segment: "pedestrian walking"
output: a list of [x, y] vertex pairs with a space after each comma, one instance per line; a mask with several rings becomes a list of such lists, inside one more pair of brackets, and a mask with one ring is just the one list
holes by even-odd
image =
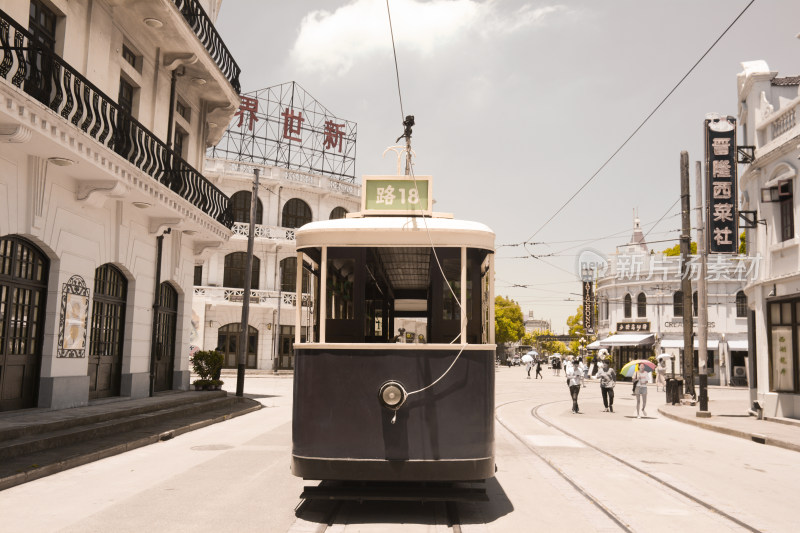
[[572, 360], [572, 368], [566, 370], [567, 382], [573, 402], [572, 411], [575, 415], [579, 413], [578, 400], [579, 393], [581, 389], [582, 374], [579, 368], [577, 360]]
[[538, 360], [536, 362], [536, 370], [535, 377], [536, 379], [543, 378], [541, 371], [541, 362], [542, 361]]
[[[652, 374], [643, 364], [639, 364], [636, 372], [634, 375], [635, 390], [637, 406], [636, 407], [636, 417], [640, 418], [642, 416], [647, 417], [646, 411], [645, 411], [647, 399], [647, 385], [652, 382]], [[640, 402], [641, 404], [641, 415], [640, 417]]]
[[601, 392], [604, 406], [604, 412], [613, 412], [614, 388], [616, 381], [616, 374], [609, 366], [608, 361], [603, 361], [601, 367], [597, 372], [596, 376], [600, 381]]
[[526, 363], [527, 375], [527, 379], [530, 379], [530, 375], [532, 366], [532, 361], [530, 360], [529, 359]]
[[656, 368], [656, 391], [665, 390], [666, 386], [665, 376], [666, 374], [666, 368], [664, 359], [661, 359], [660, 364]]

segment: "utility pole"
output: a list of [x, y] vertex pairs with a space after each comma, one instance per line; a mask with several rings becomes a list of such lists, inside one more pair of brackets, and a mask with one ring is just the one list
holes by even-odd
[[696, 193], [697, 219], [697, 250], [701, 265], [701, 270], [698, 282], [698, 357], [699, 379], [700, 388], [698, 417], [707, 417], [711, 415], [708, 411], [707, 366], [708, 353], [707, 349], [708, 327], [707, 274], [707, 257], [704, 219], [706, 211], [706, 205], [703, 199], [703, 179], [701, 162], [696, 161]]
[[681, 288], [683, 295], [683, 326], [684, 348], [682, 364], [684, 381], [684, 392], [694, 398], [696, 397], [693, 375], [693, 315], [691, 281], [689, 277], [688, 266], [691, 238], [690, 215], [689, 162], [688, 152], [681, 150], [680, 157], [681, 201], [681, 215], [682, 227], [680, 242], [682, 279]]
[[249, 306], [252, 278], [252, 272], [255, 226], [255, 222], [257, 210], [259, 179], [260, 170], [257, 167], [254, 171], [254, 178], [251, 199], [250, 217], [244, 286], [241, 326], [237, 358], [237, 379], [236, 396], [243, 397], [246, 362], [246, 358], [248, 349], [249, 331]]

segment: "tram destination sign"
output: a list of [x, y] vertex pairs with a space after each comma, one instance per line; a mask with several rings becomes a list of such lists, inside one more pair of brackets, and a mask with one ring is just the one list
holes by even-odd
[[432, 192], [432, 176], [364, 176], [362, 182], [362, 202], [361, 211], [366, 214], [385, 215], [431, 215], [433, 199]]

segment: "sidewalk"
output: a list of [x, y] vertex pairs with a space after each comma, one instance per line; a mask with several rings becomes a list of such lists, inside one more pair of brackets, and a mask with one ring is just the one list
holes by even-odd
[[262, 404], [253, 399], [236, 397], [224, 391], [168, 391], [151, 397], [136, 399], [114, 398], [92, 401], [89, 406], [59, 410], [33, 408], [0, 413], [0, 490], [71, 468], [147, 445], [260, 409]]
[[[698, 417], [699, 404], [694, 406], [663, 404], [658, 409], [659, 413], [668, 418], [718, 432], [765, 444], [800, 452], [800, 420], [767, 418], [761, 421], [748, 413], [749, 405], [749, 394], [746, 388], [709, 387], [709, 398], [708, 411], [712, 415], [707, 418]], [[666, 393], [658, 392], [660, 396]]]

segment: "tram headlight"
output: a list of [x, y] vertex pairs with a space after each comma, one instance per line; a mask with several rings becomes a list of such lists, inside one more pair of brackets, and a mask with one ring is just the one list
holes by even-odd
[[393, 410], [399, 409], [405, 401], [407, 397], [407, 393], [402, 384], [393, 380], [391, 380], [384, 383], [380, 388], [378, 397], [381, 403], [386, 407]]

